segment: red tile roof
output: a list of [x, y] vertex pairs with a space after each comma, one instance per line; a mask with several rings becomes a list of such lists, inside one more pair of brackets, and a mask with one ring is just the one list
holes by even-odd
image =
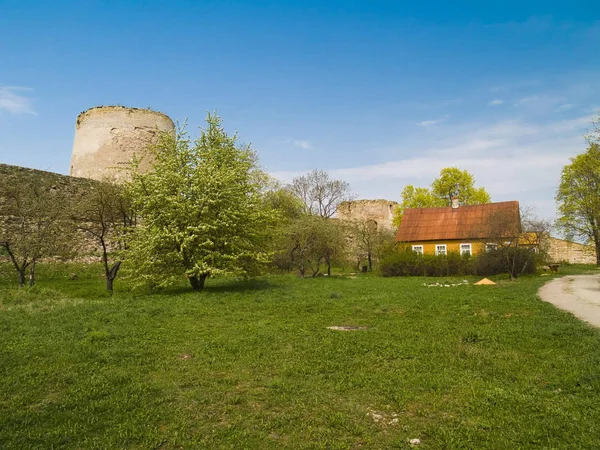
[[396, 241], [407, 242], [439, 240], [470, 239], [481, 239], [500, 235], [517, 234], [520, 228], [519, 201], [508, 201], [478, 205], [464, 205], [454, 209], [450, 207], [424, 208], [409, 208], [404, 211], [402, 222], [396, 236]]

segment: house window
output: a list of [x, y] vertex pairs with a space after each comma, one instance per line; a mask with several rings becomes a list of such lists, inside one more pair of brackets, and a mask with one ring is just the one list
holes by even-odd
[[472, 246], [470, 243], [466, 243], [464, 244], [460, 244], [460, 251], [461, 255], [468, 254], [468, 255], [472, 255]]
[[423, 253], [423, 246], [421, 245], [413, 245], [412, 247], [412, 251], [414, 252], [422, 255]]
[[436, 245], [436, 255], [446, 255], [446, 245], [444, 244], [440, 245]]
[[494, 243], [486, 243], [485, 250], [487, 252], [491, 252], [489, 251], [495, 250], [498, 248], [498, 244]]

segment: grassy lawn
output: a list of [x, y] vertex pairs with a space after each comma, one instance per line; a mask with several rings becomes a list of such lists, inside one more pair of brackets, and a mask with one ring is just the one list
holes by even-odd
[[[275, 276], [247, 283], [209, 280], [207, 292], [195, 293], [183, 288], [160, 294], [135, 296], [120, 291], [108, 298], [96, 270], [81, 271], [79, 280], [67, 280], [67, 269], [45, 274], [41, 266], [39, 286], [19, 290], [0, 279], [0, 449], [51, 448], [257, 448], [410, 448], [409, 439], [419, 437], [423, 449], [598, 448], [600, 415], [600, 332], [535, 297], [537, 289], [551, 277], [528, 277], [491, 286], [426, 287], [422, 285], [444, 279], [357, 277], [334, 277], [301, 280], [292, 276]], [[328, 330], [331, 325], [362, 326], [367, 330], [349, 332]]]

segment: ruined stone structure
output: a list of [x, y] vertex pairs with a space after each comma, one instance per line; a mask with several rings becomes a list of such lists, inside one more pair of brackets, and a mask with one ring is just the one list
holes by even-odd
[[[100, 180], [107, 177], [111, 178], [122, 179], [127, 177], [127, 171], [120, 170], [128, 167], [134, 154], [139, 160], [144, 154], [149, 144], [155, 143], [160, 132], [175, 133], [175, 125], [169, 117], [162, 113], [146, 109], [131, 108], [120, 106], [101, 106], [89, 109], [78, 116], [76, 122], [76, 128], [71, 160], [70, 175], [74, 177], [80, 177]], [[147, 158], [142, 161], [140, 170], [147, 170], [152, 162]]]
[[392, 201], [380, 199], [378, 200], [359, 200], [343, 202], [337, 207], [336, 217], [342, 220], [371, 220], [375, 222], [379, 228], [393, 230], [396, 228], [392, 225], [392, 221], [396, 207], [399, 203]]
[[555, 263], [566, 262], [573, 264], [596, 264], [596, 255], [593, 246], [587, 245], [552, 237], [548, 237], [547, 245], [548, 260]]

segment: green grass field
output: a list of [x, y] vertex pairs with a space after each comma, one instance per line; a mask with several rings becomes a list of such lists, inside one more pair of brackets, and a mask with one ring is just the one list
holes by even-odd
[[[600, 436], [600, 332], [535, 297], [537, 290], [549, 277], [528, 277], [494, 286], [426, 287], [422, 285], [445, 279], [358, 277], [302, 279], [291, 276], [273, 276], [245, 283], [232, 280], [210, 280], [206, 292], [189, 292], [186, 286], [159, 294], [135, 296], [124, 292], [118, 279], [114, 298], [106, 297], [98, 269], [79, 270], [79, 280], [67, 280], [71, 268], [40, 268], [39, 285], [31, 289], [14, 289], [14, 280], [0, 279], [0, 449], [56, 448], [84, 449], [89, 448], [250, 448], [410, 448], [409, 439], [420, 438], [422, 449], [599, 448]], [[366, 330], [349, 332], [328, 330], [333, 325], [361, 326]]]

